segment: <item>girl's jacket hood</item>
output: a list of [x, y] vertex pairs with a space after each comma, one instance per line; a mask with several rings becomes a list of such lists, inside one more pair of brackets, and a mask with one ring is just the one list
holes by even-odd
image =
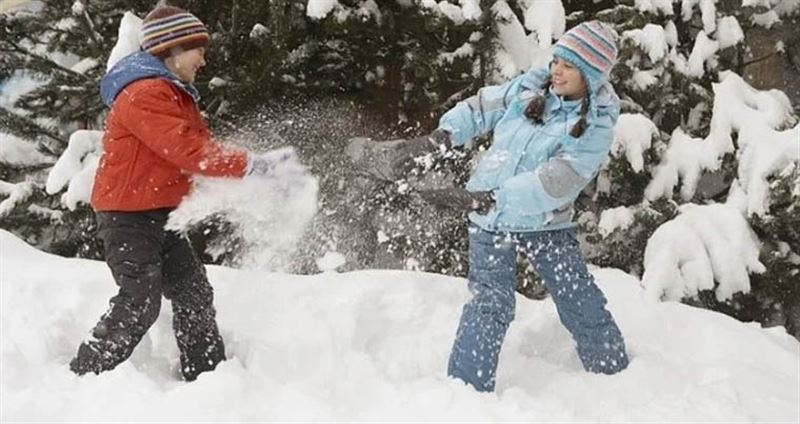
[[191, 85], [182, 83], [166, 66], [164, 62], [151, 54], [143, 51], [139, 51], [125, 57], [112, 67], [101, 80], [100, 89], [102, 101], [110, 107], [120, 92], [130, 84], [141, 79], [156, 78], [162, 78], [168, 80], [185, 91], [193, 97], [195, 101], [199, 100], [199, 92]]

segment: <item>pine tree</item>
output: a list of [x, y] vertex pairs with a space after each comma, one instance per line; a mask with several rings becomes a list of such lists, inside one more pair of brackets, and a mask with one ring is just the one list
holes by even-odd
[[[271, 52], [263, 58], [269, 65], [260, 65], [249, 56], [238, 56], [215, 71], [227, 81], [220, 89], [222, 111], [214, 114], [211, 122], [228, 122], [219, 127], [221, 138], [234, 138], [257, 150], [291, 144], [298, 148], [304, 160], [321, 179], [321, 202], [327, 212], [314, 223], [311, 236], [295, 266], [303, 273], [316, 270], [312, 257], [322, 249], [338, 248], [347, 251], [349, 267], [403, 267], [407, 261], [429, 270], [427, 256], [441, 264], [436, 270], [464, 269], [463, 249], [450, 249], [449, 239], [463, 228], [462, 221], [451, 221], [432, 229], [420, 224], [410, 231], [402, 222], [420, 221], [420, 205], [408, 210], [412, 197], [399, 191], [395, 182], [360, 178], [350, 171], [352, 167], [344, 153], [348, 139], [357, 136], [371, 136], [381, 140], [394, 133], [395, 137], [420, 134], [432, 129], [441, 113], [481, 86], [490, 73], [494, 38], [491, 13], [484, 14], [482, 19], [458, 24], [417, 4], [390, 3], [368, 13], [360, 8], [361, 2], [340, 2], [341, 9], [324, 17], [309, 18], [304, 15], [282, 27], [281, 37], [272, 37], [273, 28], [266, 27], [272, 9], [240, 29], [239, 44]], [[263, 69], [258, 78], [231, 76], [232, 69]], [[466, 44], [474, 53], [458, 57], [452, 53]], [[298, 2], [273, 3], [273, 7], [285, 12]], [[224, 54], [232, 49], [216, 43], [215, 47]], [[390, 240], [379, 242], [378, 232]], [[236, 66], [236, 61], [255, 62]], [[426, 222], [436, 222], [435, 217], [428, 216]], [[226, 38], [237, 39], [233, 33]]]
[[[292, 143], [321, 179], [321, 213], [296, 261], [299, 272], [314, 272], [313, 258], [325, 249], [344, 250], [351, 267], [409, 267], [464, 276], [466, 269], [466, 241], [463, 216], [443, 216], [426, 209], [413, 196], [414, 185], [355, 176], [344, 152], [349, 137], [362, 136], [384, 139], [415, 136], [432, 130], [442, 113], [483, 86], [501, 81], [497, 59], [500, 25], [510, 19], [522, 22], [530, 1], [478, 2], [482, 13], [457, 22], [421, 1], [376, 2], [340, 0], [331, 11], [310, 16], [306, 0], [174, 1], [169, 2], [199, 15], [213, 33], [208, 65], [200, 75], [201, 107], [222, 139], [231, 138], [258, 150]], [[738, 133], [731, 134], [735, 150], [721, 157], [718, 168], [702, 171], [696, 189], [677, 183], [670, 193], [648, 194], [648, 190], [675, 137], [705, 138], [711, 130], [715, 100], [714, 85], [726, 69], [737, 73], [756, 89], [782, 88], [798, 112], [800, 95], [798, 9], [792, 2], [760, 1], [744, 8], [739, 0], [697, 1], [626, 0], [564, 1], [568, 28], [591, 18], [612, 24], [621, 36], [619, 63], [611, 77], [622, 100], [622, 124], [653, 126], [653, 131], [637, 140], [639, 152], [624, 143], [617, 145], [599, 177], [578, 200], [580, 225], [590, 261], [641, 275], [644, 267], [642, 251], [655, 230], [678, 215], [681, 205], [726, 202], [738, 172], [741, 147]], [[155, 2], [77, 2], [56, 0], [44, 3], [38, 14], [1, 15], [4, 35], [0, 40], [0, 78], [25, 72], [41, 79], [42, 85], [19, 100], [13, 109], [0, 109], [0, 128], [35, 143], [41, 151], [56, 158], [65, 147], [68, 133], [79, 127], [99, 128], [103, 113], [96, 90], [123, 11], [130, 10], [143, 17]], [[726, 312], [738, 318], [785, 326], [800, 335], [800, 301], [792, 283], [797, 277], [797, 162], [785, 172], [770, 176], [769, 209], [747, 217], [763, 244], [761, 260], [768, 272], [751, 276], [751, 292], [720, 303], [709, 291], [685, 302]], [[39, 182], [2, 222], [4, 228], [35, 228], [27, 234], [58, 234], [58, 226], [73, 218], [56, 199], [41, 192], [41, 179], [47, 168], [16, 169], [3, 164], [2, 180], [15, 183]], [[482, 139], [466, 154], [436, 159], [414, 184], [464, 184], [474, 155], [488, 139]], [[216, 249], [235, 261], [237, 245], [224, 223], [212, 224], [219, 236]], [[27, 208], [33, 204], [46, 206], [36, 210], [62, 212], [61, 220], [49, 221], [55, 214], [44, 212], [35, 225]], [[615, 213], [630, 219], [629, 225], [613, 227], [603, 222]], [[66, 246], [79, 246], [80, 237], [60, 235], [51, 239]], [[705, 42], [716, 49], [715, 55], [693, 55], [696, 46]], [[519, 284], [530, 288], [535, 276], [521, 266]], [[513, 16], [498, 14], [498, 3], [507, 5]], [[782, 129], [790, 128], [796, 120], [789, 116]]]
[[[717, 170], [703, 172], [695, 190], [687, 197], [680, 192], [684, 187], [678, 184], [671, 196], [648, 202], [646, 192], [676, 130], [691, 137], [705, 138], [710, 132], [715, 95], [711, 85], [719, 80], [721, 70], [731, 70], [745, 77], [752, 86], [762, 89], [777, 87], [789, 89], [797, 85], [780, 70], [796, 66], [795, 52], [782, 46], [798, 36], [798, 30], [790, 27], [798, 19], [798, 10], [790, 5], [776, 6], [774, 1], [747, 8], [734, 1], [711, 2], [714, 8], [703, 10], [697, 2], [672, 3], [672, 10], [656, 7], [669, 2], [620, 2], [616, 5], [599, 12], [597, 18], [613, 24], [622, 35], [620, 59], [612, 78], [623, 101], [623, 113], [640, 114], [651, 120], [658, 129], [642, 156], [639, 169], [634, 170], [624, 151], [612, 156], [602, 173], [594, 190], [588, 190], [579, 204], [586, 206], [580, 223], [590, 247], [588, 258], [599, 265], [617, 267], [640, 276], [643, 270], [643, 255], [631, 255], [630, 252], [643, 252], [649, 238], [659, 226], [676, 215], [676, 207], [682, 204], [725, 202], [733, 182], [738, 176], [740, 146], [736, 134], [732, 134], [735, 152], [722, 156]], [[754, 320], [767, 325], [785, 325], [792, 335], [800, 338], [800, 300], [790, 281], [795, 281], [799, 272], [796, 263], [796, 231], [788, 230], [796, 221], [793, 215], [796, 198], [798, 165], [797, 161], [775, 178], [770, 188], [770, 208], [765, 215], [750, 215], [750, 223], [762, 241], [761, 262], [767, 267], [767, 273], [750, 275], [751, 292], [737, 294], [727, 301], [718, 301], [713, 290], [698, 293], [697, 297], [682, 299], [687, 303], [720, 311], [744, 320]], [[686, 62], [691, 57], [696, 39], [704, 37], [714, 40], [733, 40], [736, 28], [741, 28], [741, 39], [730, 45], [720, 45], [716, 55], [698, 67]], [[601, 215], [620, 207], [627, 208], [632, 218], [630, 225], [616, 228], [608, 234], [603, 232]], [[667, 44], [663, 51], [653, 51], [653, 36], [665, 31]], [[571, 15], [573, 21], [580, 21], [588, 17], [584, 12]], [[764, 24], [765, 20], [779, 17], [784, 23]], [[790, 119], [783, 124], [789, 128], [797, 119]], [[792, 99], [796, 111], [799, 103], [796, 94]]]
[[[119, 1], [87, 2], [64, 0], [53, 0], [36, 4], [30, 9], [20, 9], [0, 15], [3, 35], [0, 39], [0, 75], [14, 82], [14, 77], [32, 78], [38, 82], [37, 86], [17, 99], [15, 104], [0, 108], [0, 131], [12, 134], [33, 145], [40, 152], [55, 159], [66, 149], [69, 134], [77, 128], [99, 128], [105, 109], [99, 98], [99, 79], [105, 71], [105, 61], [115, 42], [120, 18], [128, 8], [145, 12], [151, 1]], [[48, 195], [43, 188], [49, 166], [40, 164], [22, 167], [0, 162], [0, 174], [5, 183], [30, 186], [29, 196], [14, 203], [14, 207], [0, 218], [2, 227], [15, 232], [33, 244], [49, 251], [70, 256], [79, 255], [97, 258], [99, 251], [94, 236], [93, 214], [84, 204], [71, 211], [61, 203], [58, 196]]]

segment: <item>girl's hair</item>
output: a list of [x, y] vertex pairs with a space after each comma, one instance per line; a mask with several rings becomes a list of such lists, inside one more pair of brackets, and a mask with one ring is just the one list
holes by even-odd
[[[550, 77], [548, 77], [542, 86], [543, 92], [532, 99], [531, 100], [525, 110], [524, 115], [536, 124], [544, 124], [544, 112], [546, 99], [546, 95], [551, 85]], [[585, 131], [587, 126], [586, 119], [589, 109], [589, 96], [587, 92], [582, 101], [579, 120], [572, 128], [570, 132], [570, 136], [577, 138], [581, 137]]]

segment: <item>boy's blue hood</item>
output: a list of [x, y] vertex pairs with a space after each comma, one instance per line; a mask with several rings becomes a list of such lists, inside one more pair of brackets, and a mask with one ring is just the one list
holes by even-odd
[[127, 56], [114, 65], [110, 71], [105, 74], [100, 83], [100, 89], [102, 101], [110, 107], [119, 93], [128, 85], [138, 80], [152, 78], [163, 78], [170, 81], [187, 92], [197, 101], [199, 100], [199, 92], [191, 85], [182, 83], [165, 65], [161, 60], [149, 53], [140, 51]]

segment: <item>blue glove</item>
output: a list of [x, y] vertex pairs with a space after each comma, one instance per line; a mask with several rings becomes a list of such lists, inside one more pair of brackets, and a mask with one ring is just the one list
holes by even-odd
[[275, 177], [280, 169], [281, 174], [304, 174], [308, 171], [298, 160], [295, 150], [291, 147], [285, 147], [258, 154], [252, 154], [248, 156], [248, 162], [245, 173], [245, 178], [256, 177]]

